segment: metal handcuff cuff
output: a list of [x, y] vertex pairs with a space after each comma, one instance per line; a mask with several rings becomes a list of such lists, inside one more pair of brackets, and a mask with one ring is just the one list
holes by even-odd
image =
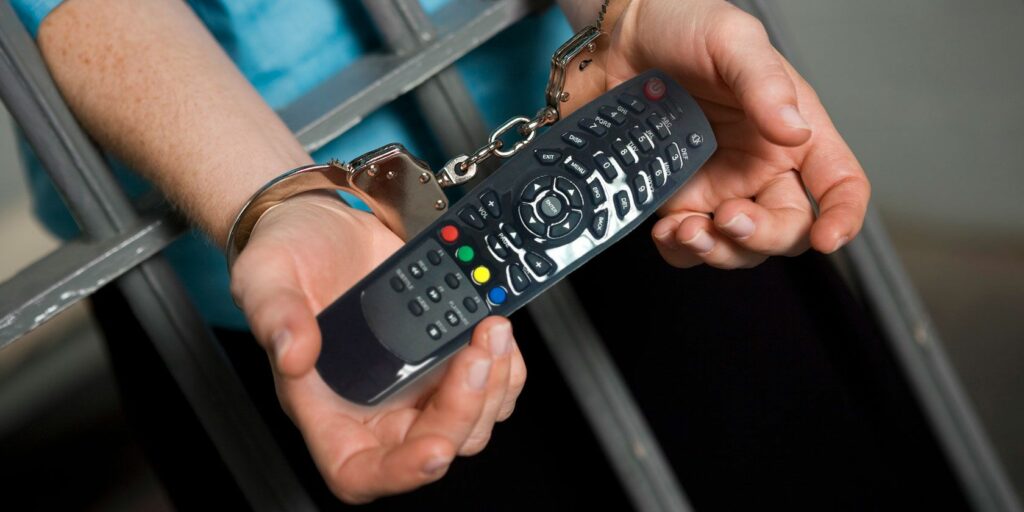
[[[508, 159], [534, 140], [539, 128], [559, 120], [561, 103], [568, 101], [569, 93], [565, 91], [571, 63], [585, 51], [592, 53], [596, 50], [608, 1], [604, 1], [596, 24], [586, 26], [556, 50], [552, 57], [549, 81], [545, 92], [547, 105], [532, 118], [517, 116], [508, 120], [491, 133], [486, 144], [472, 154], [460, 155], [452, 159], [435, 175], [426, 163], [416, 158], [399, 143], [389, 144], [360, 156], [347, 164], [334, 160], [328, 163], [303, 166], [287, 172], [267, 183], [246, 202], [233, 222], [227, 241], [227, 261], [229, 270], [248, 241], [258, 221], [267, 211], [294, 196], [314, 190], [345, 191], [365, 202], [380, 221], [404, 241], [412, 238], [448, 209], [448, 200], [441, 188], [464, 184], [475, 176], [478, 164], [492, 155]], [[514, 128], [523, 137], [506, 150], [501, 137]], [[580, 72], [587, 67], [589, 60], [582, 60], [578, 68]]]

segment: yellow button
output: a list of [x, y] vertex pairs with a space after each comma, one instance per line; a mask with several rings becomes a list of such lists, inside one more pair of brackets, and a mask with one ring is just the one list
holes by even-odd
[[477, 266], [472, 272], [472, 278], [476, 284], [484, 284], [489, 281], [491, 275], [490, 271], [487, 267], [483, 266]]

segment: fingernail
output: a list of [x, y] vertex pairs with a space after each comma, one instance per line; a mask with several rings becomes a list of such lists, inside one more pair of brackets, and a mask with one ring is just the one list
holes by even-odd
[[693, 249], [696, 254], [704, 254], [710, 252], [714, 247], [714, 240], [704, 230], [700, 230], [695, 236], [688, 240], [682, 243]]
[[785, 105], [779, 110], [781, 118], [785, 124], [793, 128], [810, 130], [811, 127], [799, 112], [795, 106], [789, 105]]
[[511, 329], [508, 323], [502, 322], [490, 328], [488, 332], [488, 341], [493, 356], [502, 356], [508, 352], [511, 344]]
[[292, 337], [290, 331], [287, 329], [283, 329], [276, 332], [271, 339], [271, 345], [275, 361], [279, 362], [284, 355], [291, 342]]
[[422, 471], [426, 474], [435, 474], [445, 469], [450, 463], [450, 459], [438, 456], [431, 459], [423, 466]]
[[669, 238], [674, 231], [676, 226], [672, 225], [663, 226], [660, 224], [655, 227], [653, 235], [656, 239], [662, 242], [666, 242], [669, 241]]
[[735, 216], [727, 223], [721, 226], [722, 230], [734, 238], [742, 240], [752, 235], [755, 229], [755, 224], [748, 216], [743, 213], [740, 213]]
[[831, 252], [835, 252], [841, 248], [849, 241], [849, 237], [845, 236], [841, 236], [837, 241], [834, 247]]
[[467, 382], [470, 388], [474, 390], [481, 390], [485, 387], [487, 380], [491, 363], [490, 359], [483, 359], [472, 363], [468, 373], [468, 380]]

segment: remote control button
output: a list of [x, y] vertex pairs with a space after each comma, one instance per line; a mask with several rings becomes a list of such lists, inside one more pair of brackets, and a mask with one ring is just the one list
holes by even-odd
[[512, 289], [516, 293], [521, 293], [526, 290], [530, 283], [530, 280], [522, 268], [517, 264], [509, 265], [509, 283]]
[[645, 82], [643, 88], [643, 94], [648, 100], [655, 101], [661, 100], [665, 95], [667, 89], [665, 83], [660, 79], [656, 77], [652, 77]]
[[666, 157], [669, 162], [671, 172], [676, 172], [682, 169], [682, 158], [678, 147], [674, 142], [666, 147]]
[[582, 194], [576, 186], [576, 185], [564, 178], [556, 178], [555, 183], [555, 189], [565, 195], [569, 199], [569, 203], [572, 208], [582, 208], [583, 204]]
[[411, 300], [408, 304], [408, 308], [411, 313], [415, 316], [419, 316], [423, 314], [424, 310], [421, 304], [416, 300]]
[[418, 263], [414, 263], [409, 265], [408, 270], [409, 274], [413, 277], [418, 279], [422, 277], [424, 273], [423, 269], [419, 265]]
[[614, 202], [618, 218], [623, 219], [628, 213], [631, 207], [629, 197], [627, 192], [623, 190], [616, 193], [614, 197]]
[[429, 262], [433, 265], [439, 265], [442, 261], [442, 255], [443, 253], [439, 250], [432, 250], [427, 253], [427, 258]]
[[530, 202], [534, 201], [541, 192], [551, 188], [553, 179], [551, 176], [542, 176], [532, 181], [525, 187], [521, 197], [525, 201]]
[[453, 310], [449, 310], [445, 312], [444, 317], [447, 323], [452, 326], [456, 326], [461, 322], [457, 314]]
[[403, 291], [405, 289], [405, 285], [403, 281], [398, 277], [394, 276], [389, 281], [390, 285], [394, 291], [399, 292]]
[[594, 158], [600, 172], [607, 182], [612, 182], [615, 178], [617, 174], [617, 171], [610, 158], [607, 154], [599, 153]]
[[492, 190], [488, 190], [479, 196], [481, 203], [491, 217], [496, 218], [501, 217], [501, 210], [498, 195]]
[[460, 284], [460, 279], [456, 274], [452, 273], [448, 273], [444, 278], [445, 282], [448, 286], [449, 289], [457, 289]]
[[632, 179], [632, 185], [636, 198], [636, 203], [639, 205], [647, 204], [652, 198], [651, 186], [648, 182], [647, 176], [643, 173], [639, 173]]
[[560, 238], [566, 236], [576, 228], [582, 219], [582, 214], [578, 211], [574, 210], [570, 212], [565, 221], [559, 222], [551, 226], [549, 230], [549, 237], [554, 238]]
[[607, 132], [607, 127], [593, 119], [581, 118], [578, 123], [579, 127], [591, 134], [599, 137], [605, 135]]
[[463, 305], [466, 310], [470, 313], [474, 313], [477, 311], [478, 307], [477, 301], [472, 297], [466, 297], [463, 301]]
[[593, 203], [596, 206], [603, 204], [606, 199], [603, 187], [598, 180], [594, 180], [588, 183], [588, 188]]
[[477, 229], [484, 229], [484, 221], [474, 207], [469, 206], [463, 208], [458, 214], [460, 219], [468, 225]]
[[591, 235], [596, 239], [601, 239], [605, 234], [607, 227], [608, 215], [608, 211], [606, 208], [595, 213], [594, 217], [589, 228]]
[[561, 198], [555, 194], [548, 194], [539, 204], [539, 209], [543, 217], [549, 220], [553, 220], [562, 217], [565, 206]]
[[629, 94], [621, 94], [617, 99], [618, 103], [635, 113], [643, 113], [646, 109], [646, 105], [638, 98]]
[[614, 124], [619, 125], [623, 124], [626, 120], [626, 115], [623, 113], [612, 107], [606, 106], [601, 106], [598, 111], [600, 116], [613, 122]]
[[522, 239], [518, 231], [513, 227], [508, 224], [502, 225], [502, 230], [513, 246], [517, 248], [521, 248], [523, 243]]
[[499, 260], [505, 260], [508, 256], [508, 251], [496, 236], [489, 234], [485, 236], [485, 243], [495, 258]]
[[655, 149], [655, 146], [649, 135], [645, 132], [641, 130], [639, 126], [634, 126], [629, 132], [630, 137], [634, 144], [638, 146], [642, 152], [649, 152]]
[[657, 133], [659, 139], [665, 139], [671, 135], [671, 134], [665, 119], [657, 114], [652, 113], [647, 119], [646, 121], [649, 127]]
[[704, 140], [702, 135], [698, 133], [690, 133], [687, 139], [688, 146], [695, 148], [699, 147], [703, 144], [703, 140]]
[[440, 231], [440, 236], [443, 241], [447, 243], [452, 243], [457, 240], [459, 236], [459, 232], [457, 227], [453, 225], [447, 225], [442, 227]]
[[490, 280], [491, 276], [491, 272], [487, 267], [483, 266], [478, 266], [473, 270], [471, 275], [473, 280], [476, 284], [480, 285], [484, 284]]
[[433, 324], [427, 325], [426, 331], [430, 338], [434, 340], [438, 340], [442, 337], [442, 333], [439, 327]]
[[583, 148], [587, 143], [586, 139], [580, 134], [576, 132], [567, 132], [563, 133], [561, 137], [564, 142], [574, 147], [579, 148]]
[[571, 172], [581, 178], [584, 178], [590, 174], [591, 170], [589, 169], [579, 161], [574, 159], [568, 159], [563, 163], [563, 168]]
[[650, 161], [648, 165], [648, 169], [653, 179], [653, 185], [655, 189], [659, 188], [665, 184], [667, 180], [667, 174], [666, 165], [662, 159], [658, 158], [657, 159]]
[[439, 289], [435, 287], [431, 286], [426, 289], [425, 293], [431, 301], [436, 303], [440, 302], [441, 298], [441, 293]]
[[620, 159], [626, 166], [634, 164], [638, 161], [635, 150], [630, 143], [620, 137], [616, 137], [612, 142], [612, 146], [614, 150], [620, 157]]
[[524, 226], [532, 233], [537, 236], [545, 236], [546, 227], [542, 222], [534, 213], [533, 207], [528, 204], [524, 203], [519, 205], [519, 212]]
[[463, 245], [457, 249], [455, 254], [457, 259], [462, 262], [467, 263], [473, 260], [475, 253], [472, 247], [467, 245]]
[[554, 268], [553, 264], [544, 257], [533, 252], [527, 252], [525, 255], [525, 262], [534, 273], [534, 274], [542, 276], [549, 274]]
[[495, 305], [501, 305], [506, 301], [507, 297], [507, 293], [506, 289], [502, 286], [496, 286], [488, 291], [487, 297], [488, 301]]
[[561, 154], [559, 151], [546, 149], [538, 149], [534, 151], [535, 158], [543, 165], [551, 165], [557, 163], [561, 158]]

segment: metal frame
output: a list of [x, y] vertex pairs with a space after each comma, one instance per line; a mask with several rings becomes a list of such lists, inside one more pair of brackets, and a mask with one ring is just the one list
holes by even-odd
[[[313, 509], [313, 505], [270, 435], [212, 335], [192, 307], [172, 271], [158, 253], [185, 229], [185, 224], [161, 207], [140, 215], [122, 193], [102, 157], [71, 115], [47, 72], [37, 49], [7, 2], [0, 2], [0, 95], [38, 153], [86, 236], [81, 240], [68, 243], [0, 286], [0, 349], [110, 281], [116, 281], [214, 443], [253, 509]], [[455, 0], [433, 17], [444, 21], [435, 26], [416, 0], [364, 0], [364, 4], [392, 52], [364, 57], [280, 113], [309, 152], [339, 136], [377, 108], [410, 91], [447, 154], [464, 153], [480, 144], [486, 128], [452, 63], [544, 2], [529, 0]], [[1020, 506], [942, 350], [931, 323], [898, 262], [877, 216], [870, 211], [861, 237], [845, 251], [867, 303], [872, 305], [973, 505], [979, 510], [1020, 510]], [[636, 508], [643, 511], [684, 511], [690, 508], [656, 441], [569, 283], [562, 283], [528, 307]], [[784, 50], [772, 8], [759, 0], [739, 2], [764, 21], [777, 45]]]

